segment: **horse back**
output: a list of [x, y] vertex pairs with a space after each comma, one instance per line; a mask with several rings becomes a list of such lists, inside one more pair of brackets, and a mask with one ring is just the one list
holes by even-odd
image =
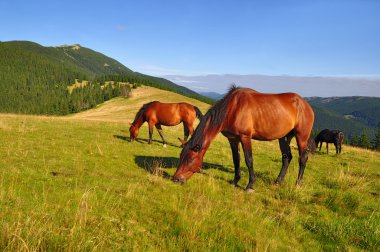
[[230, 103], [229, 117], [228, 121], [232, 124], [232, 128], [239, 128], [245, 134], [250, 134], [254, 138], [261, 140], [271, 140], [281, 138], [294, 129], [301, 131], [305, 131], [308, 138], [311, 131], [314, 120], [314, 114], [309, 104], [301, 97], [294, 93], [270, 94], [261, 93], [250, 89], [243, 88], [236, 91], [231, 98]]
[[159, 123], [166, 126], [173, 126], [178, 124], [185, 120], [186, 121], [188, 117], [196, 117], [195, 111], [193, 106], [187, 103], [181, 102], [183, 103], [168, 103], [154, 102], [149, 107], [146, 112], [147, 121], [148, 119], [155, 123]]

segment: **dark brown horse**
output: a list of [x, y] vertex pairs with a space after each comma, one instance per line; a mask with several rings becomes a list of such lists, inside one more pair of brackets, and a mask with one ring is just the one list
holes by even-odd
[[151, 144], [152, 142], [153, 127], [155, 126], [161, 137], [163, 142], [164, 147], [166, 147], [166, 142], [164, 138], [162, 130], [161, 125], [168, 126], [174, 126], [179, 124], [183, 121], [184, 129], [184, 136], [185, 142], [190, 134], [193, 134], [194, 129], [193, 125], [196, 117], [201, 119], [203, 115], [200, 110], [196, 107], [190, 104], [182, 102], [183, 103], [162, 103], [157, 101], [153, 101], [142, 106], [136, 115], [134, 121], [130, 125], [129, 132], [130, 130], [130, 139], [132, 143], [137, 138], [139, 129], [144, 122], [148, 121], [149, 131], [149, 139], [148, 143]]
[[303, 98], [298, 95], [293, 93], [275, 94], [265, 94], [246, 88], [238, 88], [233, 85], [227, 95], [213, 106], [202, 119], [190, 140], [185, 144], [180, 156], [179, 166], [174, 175], [173, 180], [176, 182], [183, 182], [201, 169], [204, 156], [211, 142], [216, 136], [220, 132], [228, 138], [232, 152], [235, 171], [234, 184], [237, 186], [240, 176], [240, 166], [239, 143], [243, 144], [242, 145], [245, 157], [245, 161], [249, 171], [249, 182], [246, 188], [247, 192], [253, 190], [253, 185], [256, 178], [254, 172], [253, 165], [251, 139], [265, 141], [279, 139], [279, 143], [282, 154], [282, 167], [275, 184], [280, 184], [284, 177], [292, 157], [290, 145], [291, 140], [295, 135], [299, 152], [299, 171], [297, 184], [301, 186], [303, 173], [308, 159], [307, 150], [307, 144], [312, 128], [314, 120], [314, 113], [311, 107]]
[[328, 143], [333, 143], [336, 149], [336, 154], [340, 154], [341, 153], [342, 145], [344, 138], [344, 133], [340, 130], [333, 130], [325, 129], [321, 131], [315, 138], [316, 147], [318, 147], [318, 144], [320, 144], [319, 149], [319, 151], [321, 151], [322, 143], [325, 142], [326, 142], [326, 147], [327, 153], [328, 155]]

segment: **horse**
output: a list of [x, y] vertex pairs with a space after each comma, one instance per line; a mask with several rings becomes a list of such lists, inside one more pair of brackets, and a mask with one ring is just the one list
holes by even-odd
[[340, 130], [334, 130], [324, 129], [315, 137], [315, 141], [317, 148], [319, 143], [320, 143], [319, 150], [320, 152], [323, 142], [326, 142], [326, 147], [327, 153], [328, 155], [328, 143], [333, 143], [336, 149], [336, 154], [340, 154], [341, 153], [342, 145], [344, 138], [344, 133]]
[[179, 124], [183, 121], [184, 131], [184, 140], [186, 141], [189, 135], [189, 134], [193, 135], [194, 129], [193, 125], [196, 118], [200, 119], [203, 117], [202, 113], [199, 108], [190, 104], [184, 102], [178, 103], [162, 103], [158, 101], [154, 101], [143, 105], [137, 113], [133, 122], [130, 122], [130, 126], [129, 130], [130, 134], [130, 141], [133, 142], [137, 138], [139, 130], [143, 123], [147, 121], [149, 128], [149, 137], [148, 144], [151, 144], [152, 142], [153, 127], [155, 126], [158, 132], [161, 137], [163, 142], [163, 146], [166, 147], [166, 141], [163, 134], [161, 126], [174, 126]]
[[256, 179], [253, 167], [252, 151], [251, 140], [269, 141], [278, 139], [280, 148], [282, 153], [282, 167], [275, 184], [279, 185], [283, 180], [292, 157], [290, 145], [291, 140], [295, 136], [297, 141], [299, 156], [299, 172], [297, 181], [297, 185], [301, 186], [304, 170], [308, 159], [307, 148], [307, 144], [313, 126], [314, 118], [314, 113], [310, 105], [300, 96], [294, 93], [270, 94], [261, 93], [251, 89], [238, 87], [233, 85], [225, 96], [211, 107], [202, 119], [189, 141], [185, 143], [180, 155], [179, 164], [177, 169], [172, 179], [175, 182], [179, 182], [183, 183], [202, 168], [203, 158], [212, 141], [216, 136], [220, 132], [228, 139], [232, 153], [235, 172], [233, 183], [237, 186], [240, 179], [240, 164], [239, 143], [241, 143], [249, 173], [249, 181], [245, 190], [248, 192], [253, 191], [253, 185]]

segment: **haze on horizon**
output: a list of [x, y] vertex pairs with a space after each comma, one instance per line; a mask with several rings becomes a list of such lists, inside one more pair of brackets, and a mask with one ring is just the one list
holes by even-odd
[[305, 97], [310, 97], [317, 96], [321, 97], [342, 96], [359, 96], [380, 97], [380, 78], [374, 77], [331, 77], [309, 76], [280, 76], [258, 75], [239, 75], [227, 74], [225, 75], [186, 76], [174, 75], [168, 75], [163, 77], [179, 85], [184, 86], [192, 90], [202, 94], [211, 92], [212, 93], [224, 94], [232, 84], [252, 88], [260, 92], [271, 93], [295, 92]]
[[[355, 77], [349, 79], [377, 79], [380, 75], [380, 5], [380, 1], [372, 0], [340, 0], [332, 1], [324, 0], [306, 1], [302, 0], [280, 1], [200, 1], [154, 1], [150, 0], [132, 1], [113, 0], [107, 1], [54, 1], [42, 0], [30, 1], [14, 0], [0, 2], [0, 41], [21, 40], [33, 41], [45, 46], [57, 46], [67, 44], [80, 44], [114, 58], [132, 70], [156, 76], [200, 76], [234, 74], [238, 80], [231, 81], [244, 86], [249, 80], [243, 76], [328, 76]], [[370, 85], [365, 82], [352, 82], [339, 90], [345, 91], [352, 89], [352, 96], [362, 90], [379, 97], [379, 84], [377, 80]], [[336, 84], [325, 82], [319, 90], [338, 90]], [[211, 83], [203, 82], [211, 90], [219, 88]], [[303, 88], [313, 91], [313, 87], [306, 81]], [[276, 82], [274, 86], [280, 89], [288, 85], [284, 82], [282, 87]], [[224, 82], [219, 84], [221, 88], [218, 92], [224, 92]], [[274, 81], [269, 81], [259, 84], [266, 86]], [[329, 96], [329, 91], [320, 95]]]

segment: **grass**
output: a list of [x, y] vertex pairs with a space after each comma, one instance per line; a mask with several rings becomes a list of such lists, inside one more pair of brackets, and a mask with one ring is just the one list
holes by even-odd
[[[142, 127], [139, 137], [141, 142], [130, 143], [127, 124], [142, 104], [152, 100], [186, 100], [198, 106], [205, 112], [207, 105], [164, 91], [144, 87], [137, 90], [131, 99], [115, 99], [93, 110], [68, 117], [48, 117], [9, 115], [0, 115], [0, 249], [6, 251], [33, 251], [37, 250], [66, 251], [90, 250], [161, 251], [320, 251], [340, 250], [355, 251], [363, 250], [376, 251], [380, 249], [379, 237], [380, 153], [344, 146], [341, 155], [318, 153], [310, 158], [304, 174], [303, 188], [294, 187], [298, 171], [296, 147], [291, 147], [295, 156], [282, 186], [273, 186], [281, 165], [281, 157], [277, 142], [253, 142], [254, 163], [257, 179], [254, 193], [248, 194], [228, 182], [233, 179], [233, 164], [227, 140], [221, 136], [217, 137], [206, 154], [204, 169], [183, 185], [176, 184], [170, 181], [170, 176], [174, 174], [180, 151], [178, 137], [182, 137], [182, 127], [164, 128], [164, 133], [169, 143], [167, 148], [163, 148], [158, 133], [154, 132], [154, 143], [149, 146], [146, 142], [148, 134], [146, 126]], [[248, 171], [242, 161], [242, 187], [248, 182]]]

